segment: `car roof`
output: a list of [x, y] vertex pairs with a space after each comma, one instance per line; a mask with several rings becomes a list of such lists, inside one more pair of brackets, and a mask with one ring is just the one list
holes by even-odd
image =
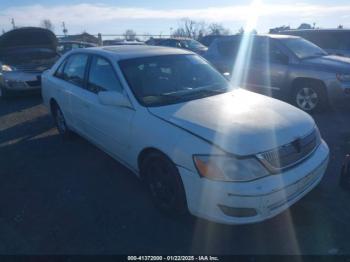
[[[252, 34], [251, 37], [256, 38], [264, 38], [281, 39], [286, 39], [297, 38], [301, 38], [298, 36], [289, 35], [277, 34], [263, 34], [255, 35], [257, 34]], [[241, 34], [235, 34], [237, 35], [222, 36], [217, 39], [218, 41], [226, 39], [234, 39], [243, 37], [243, 35]]]
[[350, 31], [350, 29], [293, 29], [289, 30], [282, 31], [279, 33], [288, 32], [286, 33], [292, 32], [290, 33], [295, 32], [342, 32], [349, 33]]
[[164, 55], [189, 54], [195, 54], [192, 52], [187, 50], [176, 48], [167, 47], [159, 46], [137, 45], [117, 45], [115, 46], [110, 46], [96, 47], [85, 49], [77, 49], [71, 52], [82, 52], [100, 54], [105, 54], [113, 57], [118, 60], [129, 59], [143, 57], [155, 56]]

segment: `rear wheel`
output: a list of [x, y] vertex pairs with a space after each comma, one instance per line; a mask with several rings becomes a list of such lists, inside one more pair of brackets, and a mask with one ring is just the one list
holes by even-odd
[[187, 206], [185, 192], [181, 178], [177, 168], [172, 161], [160, 153], [156, 152], [152, 152], [146, 156], [141, 165], [141, 173], [148, 187], [155, 205], [164, 213], [174, 215], [178, 214], [182, 215], [187, 213]]
[[52, 113], [55, 123], [56, 126], [60, 135], [65, 138], [69, 138], [71, 136], [71, 132], [68, 127], [66, 123], [66, 121], [62, 112], [60, 108], [57, 104], [53, 104], [52, 107]]
[[294, 105], [303, 110], [310, 113], [323, 110], [328, 106], [328, 101], [327, 94], [324, 88], [319, 86], [315, 83], [309, 82], [304, 82], [296, 87], [293, 92], [292, 101]]

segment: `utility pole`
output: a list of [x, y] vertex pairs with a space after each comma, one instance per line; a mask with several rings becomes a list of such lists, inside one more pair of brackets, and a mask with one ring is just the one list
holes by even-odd
[[65, 22], [62, 22], [62, 23], [63, 32], [64, 36], [68, 36], [67, 35], [68, 30], [66, 29]]
[[16, 28], [15, 23], [15, 22], [14, 18], [11, 18], [11, 23], [14, 30]]

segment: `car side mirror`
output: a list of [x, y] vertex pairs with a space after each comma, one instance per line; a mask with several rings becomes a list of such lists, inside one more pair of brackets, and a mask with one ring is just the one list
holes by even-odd
[[228, 80], [230, 81], [231, 79], [231, 74], [228, 72], [224, 72], [222, 75]]
[[132, 106], [128, 98], [123, 94], [119, 92], [115, 91], [100, 91], [98, 94], [98, 98], [100, 103], [104, 105], [114, 106], [123, 107], [132, 108]]

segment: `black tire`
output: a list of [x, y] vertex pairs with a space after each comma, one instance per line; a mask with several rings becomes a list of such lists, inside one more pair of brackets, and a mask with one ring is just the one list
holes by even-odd
[[159, 210], [168, 215], [184, 215], [188, 214], [187, 202], [184, 187], [180, 175], [176, 166], [169, 158], [158, 152], [150, 152], [143, 160], [141, 164], [141, 175], [147, 185], [155, 205]]
[[293, 89], [292, 96], [291, 100], [292, 104], [304, 111], [310, 113], [319, 112], [323, 111], [328, 108], [329, 105], [327, 93], [324, 87], [320, 84], [316, 82], [308, 81], [297, 83], [295, 88]]
[[67, 139], [72, 137], [72, 133], [70, 129], [68, 127], [66, 123], [66, 121], [62, 112], [59, 106], [55, 103], [52, 106], [52, 116], [53, 116], [56, 127], [59, 133], [63, 138]]

